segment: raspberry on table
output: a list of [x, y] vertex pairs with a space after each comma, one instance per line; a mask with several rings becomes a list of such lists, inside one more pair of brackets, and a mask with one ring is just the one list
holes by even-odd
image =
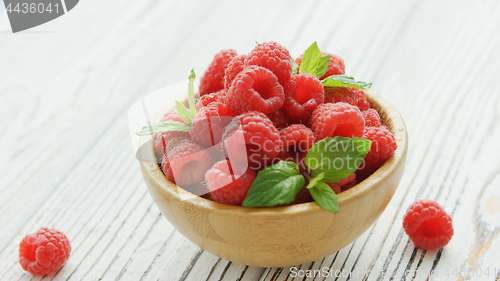
[[246, 58], [246, 55], [241, 55], [233, 58], [228, 64], [225, 70], [224, 79], [224, 89], [227, 89], [226, 90], [230, 88], [234, 79], [245, 67], [244, 62]]
[[323, 104], [325, 94], [322, 84], [315, 76], [303, 73], [295, 75], [288, 80], [284, 87], [285, 98], [284, 103], [282, 108], [290, 119], [294, 122], [300, 121], [305, 122], [309, 120], [312, 112], [321, 104]]
[[358, 97], [358, 100], [357, 105], [360, 110], [363, 111], [370, 109], [371, 107], [367, 100], [363, 91], [363, 90], [355, 88], [351, 88], [357, 93]]
[[[321, 52], [322, 56], [329, 55], [330, 55], [330, 60], [328, 65], [328, 69], [327, 72], [319, 79], [324, 79], [327, 77], [334, 75], [340, 75], [345, 74], [345, 64], [343, 60], [343, 59], [336, 55], [324, 52]], [[301, 55], [294, 61], [300, 66], [301, 60], [302, 62], [303, 55]]]
[[417, 248], [432, 250], [442, 248], [448, 244], [454, 233], [451, 218], [437, 202], [429, 200], [419, 200], [410, 205], [403, 218], [403, 227], [405, 231]]
[[162, 169], [168, 180], [175, 183], [180, 186], [186, 186], [191, 185], [203, 180], [206, 171], [211, 167], [212, 159], [210, 155], [204, 147], [190, 139], [182, 138], [173, 138], [166, 145], [166, 152], [162, 162]]
[[203, 75], [200, 80], [199, 91], [200, 96], [211, 93], [216, 92], [224, 88], [224, 80], [225, 70], [228, 64], [237, 54], [236, 50], [231, 49], [227, 50], [222, 50], [214, 56], [213, 60], [210, 64], [208, 68]]
[[286, 127], [287, 125], [287, 118], [285, 114], [282, 109], [278, 109], [278, 110], [272, 113], [268, 114], [266, 114], [272, 122], [277, 129]]
[[281, 45], [275, 42], [265, 42], [256, 46], [247, 56], [245, 60], [245, 66], [256, 65], [261, 66], [268, 69], [274, 73], [278, 79], [281, 84], [283, 85], [290, 79], [292, 71], [291, 57], [287, 49]]
[[378, 113], [375, 109], [370, 108], [362, 112], [363, 115], [365, 120], [365, 127], [378, 127], [382, 126], [380, 117]]
[[307, 127], [301, 124], [293, 124], [281, 130], [280, 131], [280, 138], [282, 142], [282, 146], [283, 150], [288, 151], [299, 152], [303, 152], [307, 153], [310, 147], [314, 144], [315, 140], [313, 132]]
[[[185, 132], [163, 132], [165, 133], [160, 133], [156, 135], [155, 140], [155, 150], [158, 162], [161, 163], [165, 150], [166, 143], [171, 139], [179, 137], [189, 138], [189, 133]], [[175, 112], [169, 111], [160, 119], [160, 122], [173, 121], [180, 122], [186, 124]]]
[[210, 103], [215, 102], [219, 102], [224, 103], [226, 92], [224, 89], [213, 93], [202, 95], [199, 99], [195, 106], [195, 107], [198, 111], [203, 107], [208, 106]]
[[394, 135], [387, 129], [383, 127], [366, 127], [362, 137], [371, 141], [372, 143], [369, 151], [365, 157], [364, 161], [364, 165], [360, 166], [360, 169], [364, 170], [368, 170], [375, 169], [381, 166], [389, 157], [393, 155], [395, 150], [397, 149], [397, 144]]
[[352, 89], [356, 89], [355, 88], [349, 87], [325, 87], [325, 94], [324, 103], [330, 103], [343, 102], [356, 106], [358, 102], [358, 93]]
[[71, 251], [70, 243], [65, 234], [58, 230], [43, 227], [35, 233], [27, 235], [20, 244], [19, 249], [19, 261], [23, 269], [27, 271], [31, 274], [37, 274], [42, 275], [56, 273], [68, 259]]
[[263, 67], [253, 65], [246, 68], [237, 75], [226, 95], [226, 103], [232, 112], [236, 115], [246, 112], [256, 110], [268, 114], [273, 112], [281, 108], [285, 99], [283, 88], [274, 74], [269, 70]]
[[[270, 120], [265, 114], [255, 111], [251, 111], [235, 117], [232, 121], [226, 128], [222, 137], [225, 150], [231, 161], [246, 162], [251, 168], [260, 169], [264, 168], [267, 163], [276, 157], [281, 150], [281, 142], [279, 133]], [[235, 158], [230, 158], [232, 154]]]
[[233, 169], [231, 161], [224, 160], [216, 163], [206, 172], [205, 179], [207, 183], [207, 187], [210, 192], [213, 201], [229, 205], [241, 205], [245, 198], [257, 174], [251, 169], [247, 169], [243, 172], [237, 172]]
[[222, 134], [224, 129], [232, 120], [230, 111], [225, 104], [218, 102], [213, 102], [206, 106], [200, 109], [193, 119], [189, 133], [192, 139], [196, 142], [201, 144], [206, 147], [213, 146], [221, 141]]
[[321, 140], [327, 137], [343, 136], [344, 137], [361, 137], [363, 134], [365, 123], [362, 113], [357, 107], [343, 102], [337, 103], [328, 103], [320, 105], [312, 114], [311, 123], [312, 129], [316, 136], [317, 141]]

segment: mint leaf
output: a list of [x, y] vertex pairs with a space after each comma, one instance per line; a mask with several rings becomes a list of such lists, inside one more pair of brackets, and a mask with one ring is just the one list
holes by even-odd
[[325, 174], [322, 172], [317, 175], [317, 176], [313, 178], [309, 178], [309, 182], [307, 186], [305, 187], [309, 189], [314, 187], [317, 183], [317, 182], [322, 180], [323, 179]]
[[180, 122], [174, 121], [167, 121], [160, 123], [152, 124], [151, 127], [147, 126], [144, 126], [141, 130], [141, 131], [135, 133], [136, 135], [141, 136], [155, 134], [153, 133], [172, 132], [176, 131], [179, 132], [189, 132], [190, 128], [190, 126], [186, 124]]
[[328, 63], [329, 65], [331, 55], [324, 55], [326, 56], [321, 56], [321, 57], [318, 62], [318, 64], [316, 72], [316, 76], [318, 79], [322, 77], [328, 70]]
[[185, 105], [178, 101], [174, 101], [176, 102], [177, 115], [178, 113], [179, 116], [185, 123], [190, 124], [191, 124], [195, 116], [195, 113], [187, 109]]
[[351, 87], [361, 89], [367, 89], [371, 87], [372, 83], [368, 83], [360, 81], [356, 81], [353, 77], [351, 77], [344, 75], [333, 75], [321, 80], [321, 81], [324, 87]]
[[355, 172], [362, 163], [371, 146], [371, 141], [361, 138], [351, 138], [338, 136], [334, 138], [328, 137], [314, 144], [309, 150], [304, 160], [304, 162], [311, 171], [311, 175], [314, 177], [318, 177], [321, 173], [324, 173], [323, 181], [330, 183], [335, 183]]
[[301, 73], [305, 73], [316, 76], [319, 62], [321, 57], [321, 53], [318, 47], [316, 42], [314, 42], [305, 52], [301, 61], [299, 69], [299, 74]]
[[291, 74], [292, 76], [298, 73], [298, 69], [299, 67], [298, 65], [293, 58], [291, 58], [292, 70], [292, 74]]
[[330, 186], [322, 181], [318, 181], [313, 187], [309, 189], [311, 195], [316, 202], [324, 209], [330, 212], [334, 213], [338, 213], [339, 211], [337, 196]]
[[282, 204], [287, 204], [293, 201], [305, 183], [305, 179], [300, 173], [298, 166], [294, 162], [280, 161], [279, 162], [258, 172], [256, 179], [254, 180], [242, 205], [246, 207], [270, 207]]
[[194, 115], [196, 115], [197, 111], [195, 106], [194, 97], [194, 81], [196, 77], [195, 72], [194, 74], [194, 69], [192, 69], [191, 72], [190, 76], [188, 77], [189, 81], [188, 86], [188, 100], [189, 108]]

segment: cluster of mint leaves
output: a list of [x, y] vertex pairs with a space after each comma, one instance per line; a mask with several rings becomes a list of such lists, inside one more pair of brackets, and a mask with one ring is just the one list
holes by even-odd
[[307, 172], [300, 173], [297, 163], [285, 161], [281, 161], [258, 172], [258, 174], [251, 187], [242, 205], [246, 207], [270, 207], [278, 205], [285, 205], [292, 202], [305, 184], [307, 178], [308, 184], [306, 187], [315, 201], [324, 209], [335, 214], [339, 211], [338, 203], [336, 195], [328, 183], [336, 183], [345, 178], [356, 171], [362, 163], [371, 146], [371, 141], [363, 138], [351, 138], [338, 136], [333, 138], [329, 137], [317, 142], [309, 149], [303, 163], [309, 168]]

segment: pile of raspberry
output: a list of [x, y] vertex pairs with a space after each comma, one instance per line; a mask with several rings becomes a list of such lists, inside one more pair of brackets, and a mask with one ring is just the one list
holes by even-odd
[[[222, 50], [217, 54], [200, 80], [199, 93], [200, 97], [196, 105], [198, 112], [194, 118], [189, 132], [170, 132], [157, 134], [155, 141], [156, 154], [164, 173], [169, 180], [193, 193], [223, 204], [241, 205], [259, 171], [282, 160], [295, 162], [303, 173], [308, 171], [303, 162], [309, 148], [316, 142], [328, 137], [362, 137], [373, 142], [364, 162], [357, 171], [341, 181], [329, 185], [337, 193], [345, 191], [371, 174], [393, 154], [397, 147], [393, 134], [382, 123], [378, 112], [370, 107], [362, 89], [347, 87], [324, 87], [321, 81], [315, 76], [304, 73], [299, 74], [293, 73], [292, 58], [286, 48], [275, 42], [265, 42], [258, 45], [247, 55], [238, 55], [235, 50]], [[330, 59], [327, 72], [321, 78], [345, 74], [344, 60], [330, 53]], [[309, 191], [304, 187], [291, 204], [313, 201]], [[182, 121], [174, 112], [167, 112], [161, 121]], [[294, 61], [300, 66], [302, 55]]]

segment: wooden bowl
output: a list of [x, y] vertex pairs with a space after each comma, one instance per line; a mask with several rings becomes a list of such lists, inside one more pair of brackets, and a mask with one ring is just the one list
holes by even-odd
[[[381, 214], [392, 198], [403, 174], [407, 152], [407, 130], [399, 113], [389, 102], [376, 93], [369, 90], [365, 92], [368, 101], [380, 114], [383, 123], [394, 133], [398, 147], [394, 154], [376, 172], [360, 183], [350, 189], [339, 194], [338, 199], [340, 211], [336, 215], [324, 210], [314, 202], [306, 203], [284, 207], [260, 208], [252, 208], [224, 205], [198, 197], [187, 200], [181, 200], [177, 186], [166, 178], [155, 161], [154, 148], [150, 140], [143, 156], [153, 161], [140, 161], [141, 170], [149, 191], [156, 204], [166, 218], [177, 230], [199, 247], [215, 255], [233, 262], [252, 266], [269, 267], [282, 267], [307, 263], [335, 253], [355, 240], [371, 226]], [[143, 137], [140, 144], [145, 144], [150, 139]]]

